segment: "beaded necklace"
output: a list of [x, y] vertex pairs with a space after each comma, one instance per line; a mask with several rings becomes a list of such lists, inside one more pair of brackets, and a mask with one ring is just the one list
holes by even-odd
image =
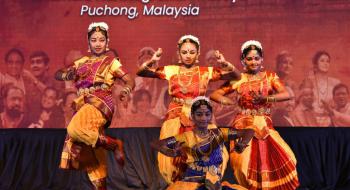
[[[195, 75], [199, 70], [197, 66], [192, 69], [192, 67], [189, 71], [185, 71], [181, 72], [181, 66], [178, 72], [178, 84], [180, 85], [180, 89], [183, 94], [187, 94], [188, 92], [188, 87], [192, 85], [193, 77], [194, 79], [193, 75]], [[187, 83], [184, 82], [187, 81]]]

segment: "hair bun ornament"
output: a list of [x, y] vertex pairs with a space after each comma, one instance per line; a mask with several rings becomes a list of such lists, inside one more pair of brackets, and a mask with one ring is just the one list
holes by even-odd
[[191, 104], [191, 106], [196, 102], [200, 100], [203, 100], [209, 103], [209, 105], [210, 103], [211, 105], [210, 100], [208, 97], [204, 96], [197, 96], [196, 98], [192, 99]]
[[107, 23], [103, 22], [94, 22], [90, 24], [88, 28], [88, 32], [92, 31], [94, 28], [98, 27], [103, 30], [108, 31], [109, 27], [108, 27]]
[[184, 43], [183, 42], [187, 39], [189, 39], [197, 43], [198, 45], [199, 46], [200, 46], [200, 42], [198, 38], [192, 35], [185, 35], [183, 36], [179, 39], [178, 44]]
[[254, 40], [251, 40], [247, 41], [244, 43], [243, 44], [241, 47], [241, 52], [242, 54], [244, 50], [250, 46], [253, 45], [257, 47], [262, 50], [263, 49], [261, 43], [258, 41]]

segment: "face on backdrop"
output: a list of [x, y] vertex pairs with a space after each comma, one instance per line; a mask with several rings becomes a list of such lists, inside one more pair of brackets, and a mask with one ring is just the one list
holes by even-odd
[[31, 65], [30, 66], [32, 72], [35, 77], [39, 77], [44, 75], [46, 71], [47, 72], [49, 68], [49, 67], [44, 61], [44, 57], [40, 56], [36, 56], [38, 57], [32, 57], [30, 61], [31, 61]]
[[284, 57], [282, 61], [278, 64], [278, 66], [277, 70], [282, 73], [286, 75], [290, 75], [293, 68], [293, 61], [292, 57], [288, 56], [286, 57]]
[[43, 108], [46, 109], [50, 109], [54, 107], [56, 105], [57, 101], [57, 92], [51, 89], [49, 89], [45, 91], [42, 97], [41, 103]]
[[151, 101], [147, 95], [145, 94], [144, 93], [141, 97], [141, 99], [136, 102], [136, 104], [137, 112], [144, 113], [148, 113], [149, 111], [149, 109], [151, 105]]
[[21, 56], [17, 53], [13, 52], [8, 57], [7, 62], [6, 60], [6, 65], [7, 73], [12, 76], [15, 77], [21, 76], [20, 75], [23, 69], [24, 61]]
[[312, 89], [310, 88], [304, 88], [301, 96], [301, 100], [300, 100], [302, 104], [308, 108], [312, 108], [312, 105], [314, 101], [314, 94]]
[[4, 107], [7, 114], [13, 117], [19, 117], [24, 110], [24, 96], [23, 92], [19, 89], [10, 89], [8, 92], [7, 96], [4, 100]]
[[76, 93], [69, 93], [66, 97], [65, 104], [64, 102], [64, 107], [67, 109], [72, 109], [72, 105], [75, 99], [78, 97]]
[[347, 88], [341, 87], [343, 88], [339, 88], [335, 91], [334, 96], [333, 98], [335, 103], [338, 108], [342, 108], [346, 106], [349, 100], [349, 95], [346, 89]]
[[326, 55], [324, 54], [320, 56], [317, 62], [317, 67], [318, 71], [325, 73], [327, 73], [329, 71], [330, 63], [330, 58]]

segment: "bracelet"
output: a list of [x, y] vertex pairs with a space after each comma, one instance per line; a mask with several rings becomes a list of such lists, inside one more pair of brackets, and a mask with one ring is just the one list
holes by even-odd
[[123, 93], [124, 91], [126, 95], [130, 94], [130, 91], [128, 89], [124, 88], [122, 91]]
[[228, 62], [227, 61], [228, 65], [227, 63], [227, 68], [230, 70], [234, 70], [235, 67], [230, 63]]
[[220, 103], [222, 104], [220, 105], [226, 105], [227, 101], [225, 99], [221, 99]]
[[230, 139], [237, 139], [238, 137], [238, 133], [237, 129], [233, 129], [231, 127], [228, 131], [229, 140]]
[[[149, 70], [156, 61], [152, 60], [149, 60], [145, 62], [142, 66], [143, 69], [145, 69]], [[148, 65], [151, 64], [150, 66]]]
[[169, 146], [170, 146], [176, 143], [176, 139], [174, 137], [170, 137], [166, 139], [166, 145]]
[[62, 73], [62, 78], [63, 80], [67, 80], [67, 73], [65, 72]]
[[65, 80], [74, 80], [75, 76], [75, 70], [73, 69], [69, 69], [71, 70], [67, 70], [65, 77]]
[[127, 94], [130, 94], [131, 92], [131, 88], [129, 86], [125, 86], [122, 91], [123, 91]]
[[276, 102], [276, 98], [275, 97], [271, 95], [272, 96], [268, 96], [266, 102], [269, 102], [267, 103], [272, 102]]
[[142, 65], [141, 69], [142, 67], [142, 70], [149, 70], [150, 68], [150, 67], [146, 65], [148, 64], [143, 64], [145, 65]]
[[126, 88], [128, 88], [128, 89], [131, 94], [132, 90], [132, 87], [131, 87], [127, 85]]

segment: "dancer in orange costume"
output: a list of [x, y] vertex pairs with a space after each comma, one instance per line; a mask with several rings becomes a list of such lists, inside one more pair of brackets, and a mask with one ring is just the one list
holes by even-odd
[[56, 80], [73, 80], [78, 91], [78, 97], [74, 101], [74, 105], [76, 112], [67, 127], [67, 131], [68, 135], [65, 144], [60, 165], [60, 168], [67, 169], [82, 169], [87, 171], [90, 180], [96, 190], [106, 190], [107, 164], [107, 151], [113, 151], [116, 161], [122, 166], [124, 162], [123, 144], [120, 140], [104, 135], [104, 128], [108, 126], [112, 118], [113, 113], [112, 92], [112, 87], [116, 79], [121, 79], [125, 84], [119, 98], [123, 101], [127, 100], [134, 86], [134, 82], [130, 75], [122, 69], [122, 65], [116, 57], [108, 52], [108, 43], [109, 39], [108, 26], [105, 22], [90, 24], [87, 37], [88, 37], [89, 49], [91, 55], [83, 57], [74, 62], [74, 65], [68, 68], [56, 71]]
[[296, 168], [296, 159], [291, 149], [284, 141], [273, 127], [270, 112], [271, 103], [287, 100], [292, 98], [279, 79], [276, 73], [262, 70], [263, 56], [262, 46], [259, 42], [251, 40], [244, 43], [241, 49], [241, 60], [245, 70], [242, 74], [241, 79], [237, 81], [233, 81], [228, 85], [214, 91], [211, 97], [214, 101], [227, 105], [235, 104], [232, 100], [224, 96], [227, 94], [236, 91], [239, 95], [239, 104], [242, 110], [236, 117], [232, 127], [239, 129], [251, 128], [255, 130], [255, 136], [241, 155], [234, 152], [230, 154], [231, 165], [233, 166], [235, 176], [239, 184], [251, 190], [259, 189], [268, 190], [295, 190], [299, 185]]
[[[158, 49], [150, 60], [145, 61], [140, 67], [138, 73], [139, 76], [163, 79], [168, 81], [169, 85], [169, 95], [171, 96], [171, 100], [166, 117], [161, 129], [160, 140], [183, 132], [192, 130], [193, 124], [189, 118], [190, 108], [190, 103], [192, 99], [198, 96], [203, 96], [206, 92], [209, 81], [239, 79], [240, 73], [231, 63], [227, 62], [222, 54], [218, 51], [216, 51], [216, 57], [222, 68], [196, 66], [200, 52], [200, 43], [197, 37], [190, 35], [184, 35], [179, 39], [178, 44], [179, 65], [169, 65], [162, 67], [153, 68], [154, 63], [160, 60], [162, 53], [162, 49]], [[167, 157], [161, 154], [158, 154], [158, 158], [159, 168], [162, 175], [168, 183], [172, 183], [179, 175], [178, 167], [173, 164], [173, 158]], [[175, 165], [183, 163], [185, 161], [178, 161], [176, 158]], [[224, 156], [225, 160], [228, 161], [228, 156]], [[225, 162], [224, 167], [227, 166]]]

